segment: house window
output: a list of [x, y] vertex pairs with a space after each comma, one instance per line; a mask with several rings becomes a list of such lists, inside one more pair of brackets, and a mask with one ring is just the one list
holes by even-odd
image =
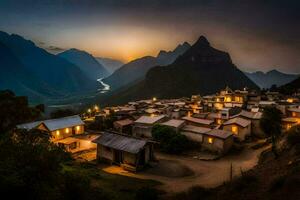
[[238, 134], [238, 127], [236, 126], [232, 126], [232, 128], [231, 129], [234, 134]]
[[213, 138], [211, 137], [208, 138], [208, 143], [211, 144], [213, 143]]
[[79, 132], [80, 130], [80, 126], [76, 126], [76, 131]]
[[58, 129], [56, 132], [56, 136], [59, 136], [60, 135], [60, 131]]
[[292, 117], [296, 117], [296, 112], [292, 112]]
[[287, 130], [288, 130], [293, 126], [291, 124], [287, 124]]
[[66, 128], [65, 131], [65, 133], [69, 133], [69, 128]]

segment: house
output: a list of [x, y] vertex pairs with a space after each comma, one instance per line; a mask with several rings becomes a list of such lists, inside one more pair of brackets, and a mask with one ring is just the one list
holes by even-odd
[[293, 126], [300, 124], [300, 118], [290, 117], [285, 117], [287, 118], [283, 118], [282, 121], [282, 127], [283, 131], [287, 131], [288, 130]]
[[51, 141], [61, 146], [64, 146], [66, 150], [72, 152], [76, 152], [82, 150], [84, 145], [87, 149], [91, 148], [95, 148], [95, 145], [90, 144], [89, 146], [83, 144], [86, 140], [86, 138], [83, 142], [82, 139], [79, 139], [74, 136], [76, 136], [81, 135], [85, 133], [84, 127], [84, 123], [78, 115], [74, 115], [76, 116], [70, 116], [61, 118], [39, 121], [28, 123], [17, 125], [18, 130], [19, 129], [27, 129], [25, 130], [38, 129], [44, 131], [50, 134], [51, 136]]
[[146, 140], [142, 139], [135, 138], [130, 136], [112, 133], [104, 132], [101, 136], [92, 141], [97, 144], [97, 161], [105, 161], [111, 164], [119, 165], [123, 168], [132, 171], [137, 171], [143, 168], [149, 162], [154, 159], [154, 154], [153, 147], [152, 143]]
[[128, 134], [132, 134], [132, 126], [134, 122], [133, 120], [126, 118], [128, 119], [118, 120], [113, 123], [113, 125], [115, 130], [120, 133]]
[[228, 152], [231, 148], [233, 144], [233, 136], [232, 132], [218, 129], [213, 129], [203, 134], [202, 148], [215, 152], [219, 154], [224, 154]]
[[240, 114], [237, 115], [240, 117], [251, 121], [251, 135], [253, 135], [259, 137], [265, 137], [265, 134], [260, 127], [260, 120], [262, 116], [262, 112], [251, 112], [243, 110]]
[[184, 126], [185, 122], [184, 120], [171, 119], [171, 120], [161, 123], [161, 125], [167, 126], [172, 128], [173, 129], [177, 132], [179, 132], [182, 127]]
[[246, 137], [251, 135], [251, 121], [249, 120], [238, 117], [235, 117], [223, 123], [223, 130], [230, 131], [231, 131], [238, 140], [243, 141], [247, 138]]
[[191, 125], [202, 127], [212, 128], [210, 127], [212, 127], [214, 122], [213, 120], [205, 119], [198, 118], [186, 116], [186, 117], [181, 118], [186, 121], [186, 124]]
[[290, 107], [292, 108], [287, 109], [287, 116], [290, 117], [299, 118], [300, 120], [300, 107]]
[[181, 133], [181, 134], [186, 136], [189, 140], [200, 143], [201, 144], [203, 140], [203, 134], [204, 134], [212, 130], [212, 129], [204, 127], [200, 127], [191, 125], [186, 125], [182, 128]]
[[155, 124], [158, 124], [163, 122], [166, 121], [166, 116], [164, 115], [151, 116], [153, 115], [149, 116], [142, 116], [135, 121], [134, 121], [132, 133], [133, 133], [133, 136], [142, 137], [146, 137], [151, 138], [152, 136], [152, 129]]

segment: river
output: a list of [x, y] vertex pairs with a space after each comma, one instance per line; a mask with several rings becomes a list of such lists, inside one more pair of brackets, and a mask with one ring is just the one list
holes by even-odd
[[102, 81], [104, 78], [100, 78], [96, 80], [103, 86], [97, 90], [101, 92], [99, 93], [105, 93], [109, 91], [110, 89], [110, 85], [107, 84]]

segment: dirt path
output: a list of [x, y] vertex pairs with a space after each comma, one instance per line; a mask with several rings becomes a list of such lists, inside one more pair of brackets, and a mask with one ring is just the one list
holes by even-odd
[[[256, 165], [258, 161], [258, 157], [262, 151], [267, 148], [264, 148], [256, 150], [245, 148], [245, 150], [237, 155], [229, 155], [222, 158], [218, 160], [210, 161], [203, 161], [192, 157], [172, 155], [157, 153], [155, 154], [162, 164], [163, 166], [161, 172], [161, 174], [154, 170], [155, 172], [148, 170], [142, 172], [136, 173], [131, 173], [123, 170], [116, 166], [111, 166], [104, 169], [103, 170], [110, 173], [116, 173], [122, 175], [138, 178], [145, 179], [150, 179], [159, 181], [163, 183], [159, 188], [169, 193], [176, 192], [184, 191], [193, 186], [211, 187], [215, 187], [220, 185], [226, 181], [230, 180], [230, 169], [232, 163], [233, 169], [233, 175], [236, 176], [240, 175], [242, 171], [246, 171], [252, 168]], [[181, 176], [181, 177], [171, 175], [178, 169], [182, 174], [182, 169], [186, 169], [192, 173], [189, 172], [187, 176]], [[166, 165], [171, 170], [166, 169]], [[168, 162], [170, 163], [168, 166]]]

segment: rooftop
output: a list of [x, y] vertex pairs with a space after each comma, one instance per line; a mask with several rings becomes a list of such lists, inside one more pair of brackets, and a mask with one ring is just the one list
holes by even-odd
[[251, 121], [249, 120], [238, 117], [234, 117], [236, 118], [233, 118], [223, 123], [223, 125], [225, 125], [236, 124], [240, 126], [245, 127], [251, 124]]
[[184, 131], [192, 132], [194, 133], [203, 134], [208, 132], [212, 130], [213, 129], [203, 127], [199, 127], [191, 125], [186, 125], [181, 129]]
[[100, 144], [107, 147], [123, 151], [130, 153], [136, 154], [141, 150], [142, 150], [147, 143], [147, 141], [145, 140], [134, 138], [122, 135], [105, 132], [101, 135], [101, 136], [94, 140], [92, 141], [95, 143]]
[[136, 123], [140, 123], [149, 124], [153, 124], [157, 122], [165, 117], [165, 115], [158, 115], [156, 116], [142, 116], [134, 122]]
[[214, 122], [213, 120], [203, 119], [191, 117], [185, 117], [181, 118], [184, 119], [184, 120], [196, 123], [208, 125], [212, 124]]
[[160, 124], [162, 125], [169, 126], [177, 128], [183, 125], [185, 121], [183, 120], [172, 119], [163, 123]]
[[216, 137], [223, 139], [225, 139], [233, 135], [232, 132], [218, 129], [212, 129], [212, 130], [204, 134], [211, 136]]

